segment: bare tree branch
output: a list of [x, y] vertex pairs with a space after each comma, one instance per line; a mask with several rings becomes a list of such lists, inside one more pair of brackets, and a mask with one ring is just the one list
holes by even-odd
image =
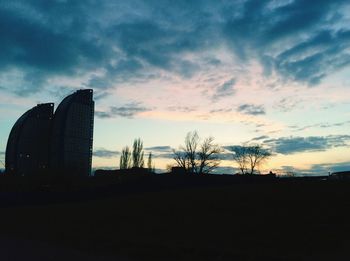
[[131, 151], [128, 146], [127, 146], [122, 149], [120, 160], [120, 169], [127, 169], [131, 168]]
[[254, 174], [255, 171], [256, 173], [256, 169], [260, 167], [263, 163], [265, 163], [268, 158], [270, 158], [272, 154], [266, 149], [261, 146], [263, 145], [255, 144], [251, 144], [253, 145], [233, 146], [228, 150], [234, 152], [233, 157], [233, 159], [237, 164], [242, 174]]
[[133, 163], [133, 167], [143, 168], [144, 166], [144, 156], [143, 147], [143, 143], [140, 138], [136, 139], [135, 138], [133, 145], [132, 157]]
[[185, 145], [180, 147], [180, 151], [173, 150], [174, 155], [174, 159], [179, 167], [184, 168], [185, 172], [191, 173], [204, 174], [209, 173], [218, 166], [220, 162], [219, 155], [222, 151], [221, 147], [214, 143], [214, 138], [212, 137], [205, 138], [201, 144], [197, 131], [187, 133], [185, 140]]

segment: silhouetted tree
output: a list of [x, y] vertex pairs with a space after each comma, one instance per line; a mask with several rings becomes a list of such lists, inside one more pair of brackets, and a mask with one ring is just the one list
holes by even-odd
[[191, 173], [203, 174], [204, 173], [209, 173], [220, 164], [219, 154], [222, 150], [218, 145], [213, 143], [215, 138], [211, 137], [205, 138], [201, 144], [198, 133], [195, 131], [187, 133], [184, 146], [180, 146], [179, 150], [173, 150], [174, 156], [177, 166], [184, 168], [186, 172]]
[[128, 146], [127, 146], [122, 149], [120, 160], [120, 169], [130, 169], [131, 167], [131, 152]]
[[147, 164], [148, 170], [150, 173], [154, 173], [155, 171], [155, 166], [153, 162], [152, 161], [152, 152], [150, 152], [148, 156], [148, 160]]
[[248, 145], [238, 146], [233, 146], [228, 149], [233, 152], [233, 159], [237, 164], [242, 174], [254, 174], [254, 173], [258, 167], [262, 165], [267, 159], [271, 157], [271, 152], [267, 149], [263, 148], [262, 145], [256, 144], [249, 145], [248, 143]]
[[194, 173], [196, 172], [196, 157], [198, 144], [200, 140], [198, 133], [195, 131], [191, 132], [188, 132], [185, 139], [185, 145], [180, 147], [180, 151], [175, 151], [173, 150], [175, 156], [174, 157], [175, 161], [177, 162], [178, 166], [185, 168], [187, 172]]
[[133, 144], [132, 159], [132, 166], [134, 167], [143, 168], [144, 166], [144, 158], [143, 143], [140, 138], [136, 139], [135, 139]]
[[209, 137], [204, 139], [203, 143], [200, 145], [200, 149], [198, 153], [197, 152], [198, 158], [198, 169], [199, 167], [198, 173], [208, 173], [210, 172], [217, 167], [220, 163], [219, 155], [222, 151], [221, 147], [219, 145], [212, 143], [214, 142], [214, 138], [213, 137]]
[[172, 168], [179, 165], [175, 164], [167, 164], [165, 168], [167, 172], [172, 172]]
[[233, 159], [237, 164], [241, 172], [241, 174], [246, 174], [247, 172], [248, 162], [247, 151], [247, 147], [243, 146], [232, 146], [232, 147], [228, 149], [233, 152]]

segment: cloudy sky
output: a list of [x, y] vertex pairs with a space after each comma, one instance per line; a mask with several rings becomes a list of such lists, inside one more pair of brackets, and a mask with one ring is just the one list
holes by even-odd
[[[94, 167], [117, 167], [119, 152], [124, 145], [131, 145], [134, 138], [141, 137], [147, 150], [156, 154], [156, 167], [161, 168], [171, 162], [170, 151], [180, 145], [188, 131], [197, 130], [202, 137], [213, 136], [221, 146], [237, 145], [249, 141], [261, 143], [272, 149], [275, 155], [264, 169], [296, 170], [306, 173], [323, 173], [350, 168], [350, 5], [348, 0], [246, 0], [228, 1], [194, 0], [189, 1], [147, 0], [83, 0], [79, 1], [57, 0], [0, 0], [0, 160], [4, 162], [4, 153], [9, 132], [16, 119], [27, 110], [41, 102], [55, 102], [56, 106], [63, 97], [80, 88], [93, 88], [96, 102], [94, 148]], [[235, 167], [228, 159], [222, 163], [222, 167]]]

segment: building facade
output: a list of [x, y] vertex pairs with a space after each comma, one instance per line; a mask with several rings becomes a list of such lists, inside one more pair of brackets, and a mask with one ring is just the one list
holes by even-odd
[[54, 103], [47, 103], [45, 104], [39, 104], [22, 115], [16, 122], [11, 130], [7, 144], [5, 158], [5, 163], [6, 173], [18, 176], [28, 176], [42, 173], [46, 173], [49, 166], [49, 145], [51, 137], [51, 129], [53, 117]]
[[93, 90], [88, 89], [84, 90], [79, 90], [65, 98], [59, 105], [53, 115], [54, 103], [40, 104], [23, 114], [14, 125], [10, 133], [7, 144], [5, 159], [6, 174], [11, 175], [26, 176], [44, 173], [59, 176], [78, 177], [89, 176], [91, 172], [93, 136], [94, 112]]
[[89, 176], [91, 172], [93, 137], [94, 109], [93, 92], [90, 88], [85, 90], [80, 90], [66, 97], [59, 105], [56, 110], [53, 121], [52, 133], [50, 151], [50, 167], [52, 171], [59, 175], [76, 176]]

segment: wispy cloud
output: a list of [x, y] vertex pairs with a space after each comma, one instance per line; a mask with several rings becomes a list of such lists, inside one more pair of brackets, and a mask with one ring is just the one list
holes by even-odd
[[212, 173], [213, 174], [234, 174], [238, 172], [238, 169], [230, 166], [220, 166], [216, 168], [215, 168]]
[[192, 106], [169, 106], [166, 108], [170, 111], [185, 112], [185, 113], [187, 112], [191, 112], [196, 111], [196, 107]]
[[262, 135], [262, 136], [255, 137], [250, 141], [258, 141], [265, 140], [269, 138], [270, 137], [266, 135]]
[[93, 151], [93, 155], [94, 157], [105, 158], [111, 158], [119, 155], [121, 153], [118, 151], [114, 151], [101, 148]]
[[309, 170], [310, 172], [319, 173], [323, 173], [343, 171], [350, 171], [350, 162], [341, 162], [337, 163], [327, 163], [317, 164], [313, 164], [310, 170]]
[[268, 145], [274, 152], [282, 154], [291, 154], [303, 152], [324, 151], [336, 147], [344, 147], [349, 146], [350, 139], [350, 135], [330, 135], [326, 136], [322, 136], [300, 137], [284, 137], [273, 139], [264, 140], [264, 144]]
[[231, 79], [225, 82], [218, 86], [215, 90], [215, 92], [212, 98], [214, 101], [220, 98], [225, 97], [232, 96], [235, 92], [234, 87], [236, 83], [236, 79], [234, 78]]
[[266, 113], [265, 110], [264, 106], [263, 105], [245, 104], [241, 104], [237, 109], [238, 112], [249, 115], [264, 115]]
[[299, 126], [295, 125], [289, 126], [293, 131], [302, 131], [313, 128], [324, 128], [324, 129], [328, 128], [341, 127], [345, 125], [350, 124], [350, 121], [341, 121], [343, 122], [329, 123], [317, 123], [303, 126]]
[[293, 110], [294, 109], [299, 106], [299, 104], [303, 101], [299, 98], [293, 97], [289, 96], [291, 97], [286, 97], [281, 99], [277, 102], [274, 104], [274, 108], [280, 111], [285, 112], [289, 112]]
[[[10, 90], [20, 95], [38, 92], [55, 77], [77, 77], [88, 74], [92, 74], [85, 82], [86, 86], [104, 89], [113, 88], [115, 84], [139, 78], [144, 80], [159, 74], [154, 72], [166, 71], [188, 80], [207, 66], [224, 66], [221, 60], [215, 57], [199, 59], [204, 52], [212, 53], [215, 48], [225, 47], [229, 55], [234, 55], [243, 67], [253, 60], [259, 61], [266, 75], [277, 74], [283, 78], [315, 85], [327, 76], [349, 65], [350, 59], [348, 52], [350, 35], [346, 11], [350, 4], [344, 0], [322, 1], [317, 2], [300, 0], [288, 1], [279, 4], [275, 1], [262, 1], [248, 0], [229, 2], [215, 1], [149, 1], [139, 0], [114, 3], [104, 0], [97, 2], [89, 0], [83, 2], [57, 1], [44, 2], [31, 0], [0, 3], [0, 19], [2, 39], [7, 39], [1, 42], [2, 52], [0, 66], [2, 77], [15, 68], [17, 81]], [[217, 97], [232, 95], [235, 77], [217, 87]], [[92, 75], [97, 71], [101, 71], [100, 75]]]
[[[333, 148], [340, 147], [350, 147], [350, 135], [335, 135], [321, 136], [299, 137], [289, 137], [271, 138], [267, 135], [263, 135], [254, 138], [249, 141], [255, 143], [259, 143], [268, 148], [274, 153], [286, 155], [299, 153], [306, 152], [325, 151]], [[239, 146], [243, 145], [228, 145], [222, 147], [231, 152], [232, 147]]]
[[133, 118], [143, 112], [151, 111], [152, 109], [140, 105], [140, 103], [130, 103], [120, 107], [111, 106], [108, 111], [96, 111], [95, 114], [98, 117], [103, 119], [104, 118], [112, 118], [116, 117]]
[[232, 108], [221, 108], [219, 109], [213, 109], [208, 112], [212, 114], [217, 113], [225, 113], [232, 112]]
[[337, 163], [328, 163], [312, 164], [309, 168], [305, 168], [301, 169], [302, 168], [296, 168], [292, 166], [282, 166], [280, 172], [283, 174], [289, 172], [290, 172], [296, 175], [321, 176], [326, 176], [330, 173], [342, 171], [350, 171], [350, 162], [339, 162]]
[[152, 151], [158, 153], [156, 152], [160, 153], [158, 152], [163, 153], [172, 152], [172, 148], [169, 146], [155, 146], [151, 147], [146, 147], [145, 150]]

